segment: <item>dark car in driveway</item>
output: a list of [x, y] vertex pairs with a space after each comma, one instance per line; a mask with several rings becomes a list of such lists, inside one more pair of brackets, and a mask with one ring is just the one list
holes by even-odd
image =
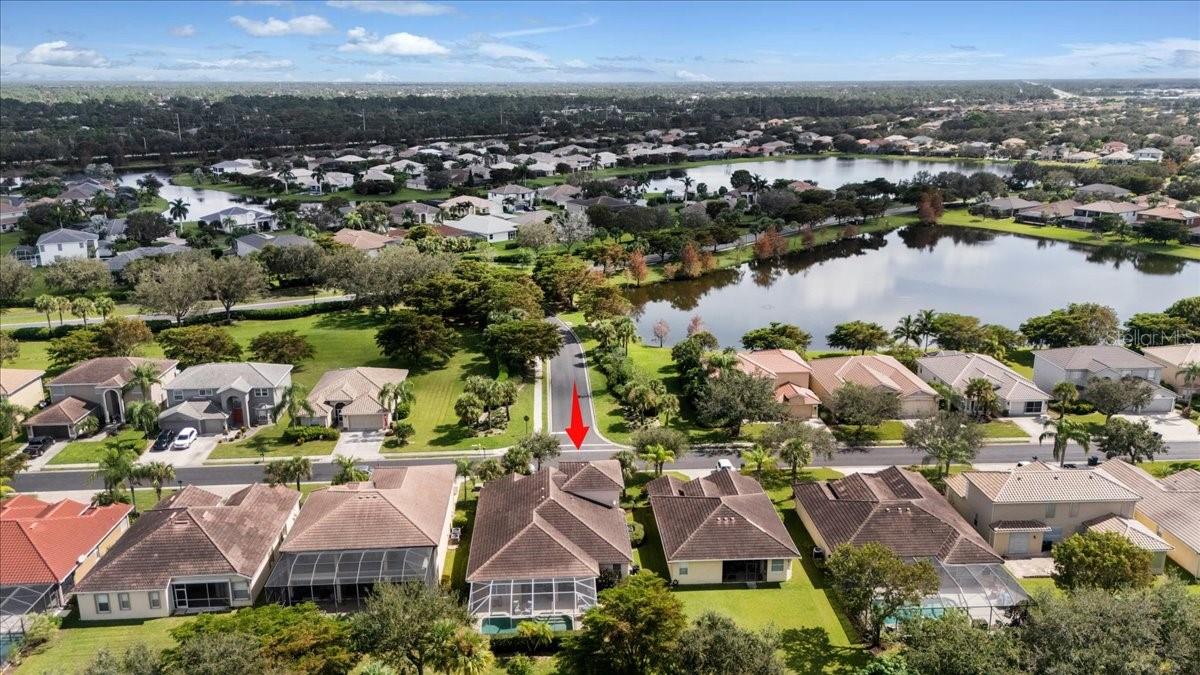
[[156, 438], [154, 443], [151, 448], [151, 452], [156, 452], [165, 451], [169, 449], [175, 439], [176, 435], [175, 431], [164, 430], [160, 432]]
[[54, 439], [49, 436], [32, 437], [24, 449], [24, 453], [30, 457], [39, 457], [54, 444]]

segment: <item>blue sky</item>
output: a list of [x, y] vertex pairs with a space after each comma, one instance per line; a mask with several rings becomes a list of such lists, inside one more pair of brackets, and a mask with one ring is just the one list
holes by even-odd
[[564, 82], [896, 80], [1127, 77], [1200, 77], [1200, 2], [805, 3], [637, 2], [400, 2], [366, 0], [151, 2], [27, 2], [7, 0], [0, 4], [0, 81], [76, 80], [119, 81]]

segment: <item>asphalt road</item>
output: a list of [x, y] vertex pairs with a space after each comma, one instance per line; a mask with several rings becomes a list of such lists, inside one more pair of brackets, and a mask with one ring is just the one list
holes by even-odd
[[591, 387], [588, 379], [585, 355], [579, 339], [572, 330], [555, 316], [549, 320], [559, 327], [563, 340], [563, 347], [557, 355], [551, 359], [548, 372], [550, 383], [548, 404], [550, 408], [550, 432], [559, 437], [563, 452], [579, 453], [564, 432], [571, 422], [573, 385], [578, 388], [583, 423], [590, 429], [580, 450], [607, 451], [606, 457], [618, 448], [598, 433], [595, 427]]

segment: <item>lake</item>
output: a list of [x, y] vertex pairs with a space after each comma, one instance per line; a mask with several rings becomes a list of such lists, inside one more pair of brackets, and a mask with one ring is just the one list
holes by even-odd
[[[919, 171], [934, 173], [953, 171], [969, 174], [985, 170], [1005, 177], [1013, 171], [1010, 164], [962, 161], [933, 161], [916, 159], [826, 158], [766, 160], [748, 162], [708, 165], [686, 169], [687, 174], [695, 180], [695, 184], [705, 183], [709, 191], [715, 193], [719, 187], [730, 187], [729, 179], [734, 171], [745, 170], [761, 176], [770, 182], [777, 179], [806, 180], [828, 189], [834, 189], [848, 183], [867, 181], [882, 177], [893, 182], [910, 178]], [[669, 188], [682, 195], [683, 183], [677, 178], [661, 177], [652, 180], [647, 189], [654, 192], [662, 192]]]
[[975, 230], [940, 227], [909, 226], [886, 234], [865, 235], [771, 262], [754, 262], [708, 274], [697, 280], [661, 283], [629, 291], [641, 337], [653, 344], [652, 325], [663, 318], [671, 328], [668, 344], [684, 338], [690, 318], [698, 314], [723, 345], [739, 347], [742, 334], [773, 321], [792, 322], [812, 334], [814, 349], [826, 348], [825, 337], [836, 324], [852, 320], [875, 321], [890, 330], [900, 317], [925, 308], [973, 315], [1015, 329], [1026, 319], [1075, 302], [1098, 302], [1114, 307], [1122, 321], [1137, 312], [1161, 311], [1178, 299], [1200, 293], [1200, 264], [1170, 257], [1126, 252]]
[[[203, 216], [222, 210], [231, 206], [245, 204], [245, 198], [231, 193], [215, 190], [177, 186], [170, 183], [171, 174], [159, 171], [123, 173], [117, 176], [118, 183], [123, 186], [138, 187], [137, 180], [148, 174], [155, 175], [163, 185], [158, 194], [169, 202], [181, 198], [190, 205], [187, 220], [196, 220]], [[163, 213], [169, 217], [169, 213]]]

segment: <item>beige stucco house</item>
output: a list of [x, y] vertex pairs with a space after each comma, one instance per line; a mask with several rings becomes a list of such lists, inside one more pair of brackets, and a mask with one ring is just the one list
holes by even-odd
[[1190, 343], [1143, 348], [1142, 352], [1146, 358], [1161, 365], [1161, 381], [1171, 387], [1184, 397], [1200, 393], [1200, 377], [1188, 383], [1186, 376], [1181, 372], [1187, 365], [1200, 363], [1200, 343]]
[[42, 382], [43, 370], [21, 369], [4, 367], [0, 369], [0, 401], [6, 401], [12, 404], [28, 410], [33, 409], [44, 397]]
[[379, 431], [388, 428], [392, 412], [392, 403], [384, 403], [380, 394], [384, 386], [402, 383], [406, 378], [409, 371], [401, 369], [358, 367], [326, 371], [307, 397], [313, 412], [300, 418], [300, 424], [312, 426], [328, 426], [349, 431]]
[[812, 369], [796, 351], [788, 349], [771, 349], [740, 352], [736, 355], [736, 367], [743, 372], [755, 376], [768, 378], [772, 380], [776, 400], [786, 405], [790, 415], [797, 419], [810, 419], [815, 417], [820, 400], [810, 387]]
[[102, 425], [124, 422], [126, 405], [142, 399], [143, 394], [140, 386], [129, 386], [134, 368], [148, 364], [154, 366], [159, 382], [150, 386], [150, 399], [161, 405], [166, 396], [165, 389], [175, 378], [177, 371], [177, 362], [172, 360], [131, 357], [103, 357], [81, 362], [49, 382], [50, 405], [24, 421], [28, 436], [52, 436], [56, 438], [75, 438], [78, 434], [79, 424], [89, 416], [95, 416]]
[[1140, 495], [1141, 499], [1135, 506], [1133, 517], [1172, 547], [1167, 556], [1194, 577], [1200, 577], [1200, 471], [1187, 469], [1162, 479], [1155, 478], [1138, 467], [1118, 459], [1105, 462], [1098, 470]]
[[873, 389], [881, 389], [895, 393], [900, 401], [900, 417], [905, 419], [925, 417], [935, 414], [938, 408], [938, 394], [932, 387], [891, 356], [878, 354], [847, 356], [815, 359], [809, 364], [812, 370], [812, 389], [821, 401], [828, 401], [837, 390], [847, 383], [851, 382]]

